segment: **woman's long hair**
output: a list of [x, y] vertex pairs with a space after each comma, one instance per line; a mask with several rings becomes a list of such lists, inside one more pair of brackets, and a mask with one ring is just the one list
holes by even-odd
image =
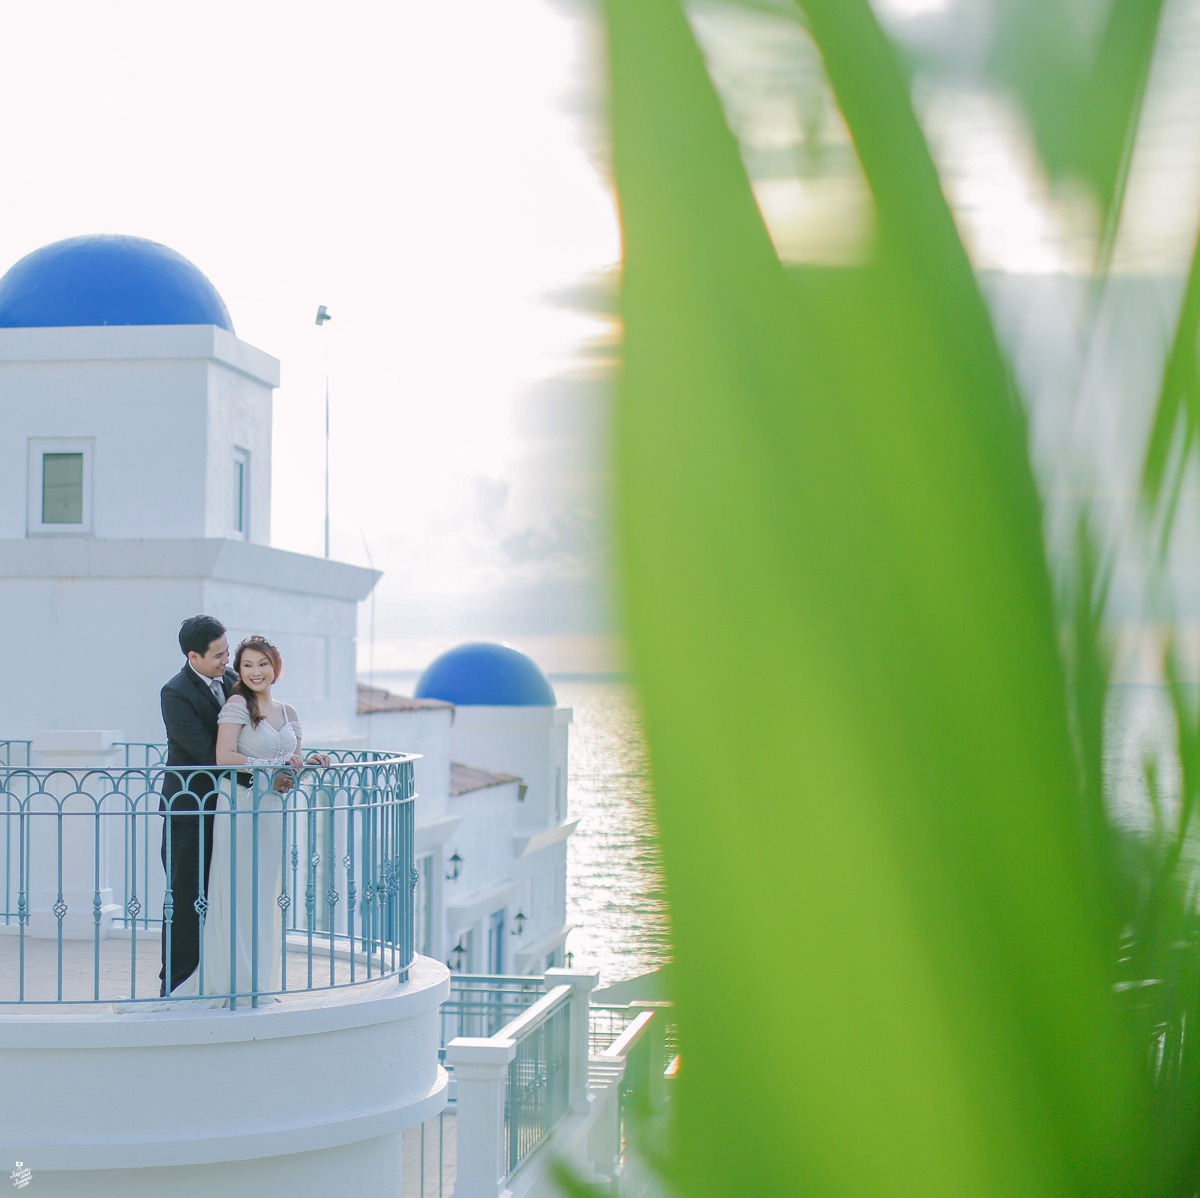
[[252, 727], [256, 728], [265, 717], [259, 709], [257, 695], [242, 683], [240, 673], [242, 658], [246, 651], [259, 651], [270, 659], [274, 672], [274, 684], [282, 675], [283, 664], [281, 654], [273, 642], [259, 634], [245, 638], [237, 647], [234, 662], [234, 670], [239, 676], [232, 689], [232, 694], [240, 695], [246, 703], [250, 716]]

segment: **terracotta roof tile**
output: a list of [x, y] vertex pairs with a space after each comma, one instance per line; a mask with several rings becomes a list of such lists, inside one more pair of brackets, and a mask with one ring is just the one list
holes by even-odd
[[519, 783], [523, 780], [517, 776], [491, 772], [459, 763], [451, 762], [449, 795], [454, 796], [508, 783]]
[[452, 704], [437, 699], [421, 699], [395, 695], [383, 688], [373, 687], [361, 683], [357, 684], [357, 714], [364, 715], [394, 711], [413, 711], [452, 708]]

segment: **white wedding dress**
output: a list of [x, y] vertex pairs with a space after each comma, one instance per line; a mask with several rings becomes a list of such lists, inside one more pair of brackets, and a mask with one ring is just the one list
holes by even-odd
[[[271, 993], [280, 989], [282, 974], [283, 911], [278, 902], [284, 865], [284, 796], [270, 788], [270, 773], [260, 770], [256, 835], [254, 793], [250, 787], [237, 786], [237, 814], [232, 813], [228, 792], [222, 792], [217, 803], [199, 969], [173, 989], [171, 998], [136, 1005], [139, 1011], [147, 1012], [202, 1007], [226, 1007], [229, 994]], [[218, 716], [218, 724], [241, 724], [235, 750], [256, 765], [285, 765], [297, 750], [303, 733], [292, 707], [284, 706], [288, 719], [280, 729], [263, 720], [253, 728], [243, 699], [228, 700]]]

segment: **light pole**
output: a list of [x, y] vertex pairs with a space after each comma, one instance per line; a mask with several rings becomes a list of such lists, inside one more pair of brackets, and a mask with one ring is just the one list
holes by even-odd
[[[325, 478], [324, 555], [327, 560], [330, 556], [330, 413], [329, 390], [329, 338], [325, 338]], [[319, 305], [314, 323], [319, 327], [323, 327], [326, 322], [332, 318], [325, 305]]]

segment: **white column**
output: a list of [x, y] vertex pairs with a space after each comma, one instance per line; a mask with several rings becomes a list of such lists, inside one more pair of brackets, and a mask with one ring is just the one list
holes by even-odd
[[[57, 800], [62, 804], [62, 900], [67, 910], [61, 922], [63, 938], [91, 940], [99, 930], [100, 939], [106, 938], [117, 909], [108, 877], [108, 842], [110, 834], [121, 835], [123, 799], [113, 799], [102, 809], [109, 813], [95, 819], [96, 801], [104, 792], [101, 778], [87, 779], [87, 770], [117, 768], [118, 751], [113, 744], [124, 736], [119, 729], [39, 732], [32, 740], [33, 766], [63, 772], [47, 775], [43, 795], [30, 796], [28, 832], [30, 848], [29, 900], [32, 906], [27, 935], [36, 938], [57, 938], [59, 921], [54, 909], [59, 895]], [[98, 896], [100, 921], [96, 922]]]
[[501, 1198], [505, 1193], [504, 1113], [508, 1066], [516, 1054], [516, 1042], [512, 1039], [457, 1037], [446, 1046], [446, 1064], [453, 1069], [456, 1092], [457, 1175], [452, 1198]]
[[607, 1179], [613, 1192], [617, 1192], [617, 1182], [621, 1175], [620, 1088], [626, 1069], [626, 1061], [596, 1056], [591, 1065], [591, 1086], [595, 1105], [588, 1140], [588, 1159], [598, 1177]]
[[570, 1064], [569, 1099], [573, 1113], [585, 1113], [589, 1107], [588, 1075], [589, 1061], [589, 1014], [591, 993], [598, 983], [600, 973], [558, 969], [546, 970], [545, 983], [547, 990], [560, 985], [569, 985], [573, 991], [570, 1001]]

